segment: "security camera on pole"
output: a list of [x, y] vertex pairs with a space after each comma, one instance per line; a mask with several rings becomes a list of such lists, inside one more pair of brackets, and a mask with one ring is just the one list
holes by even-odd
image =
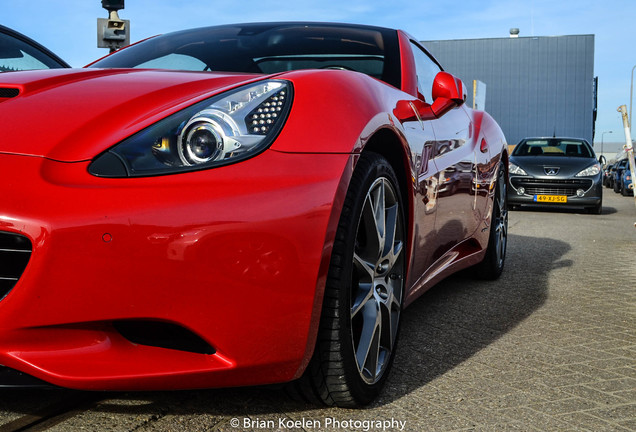
[[118, 15], [118, 10], [124, 9], [124, 0], [101, 0], [102, 7], [109, 12], [109, 19], [98, 18], [97, 27], [97, 43], [99, 48], [109, 48], [111, 53], [125, 46], [130, 44], [130, 21], [120, 19]]

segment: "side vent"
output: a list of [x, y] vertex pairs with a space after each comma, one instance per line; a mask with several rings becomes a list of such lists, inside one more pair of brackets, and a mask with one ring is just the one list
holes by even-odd
[[24, 271], [31, 257], [32, 247], [30, 240], [25, 236], [17, 234], [5, 232], [0, 232], [0, 300], [2, 300], [16, 284]]
[[178, 325], [170, 323], [157, 321], [129, 320], [113, 321], [114, 328], [125, 338], [131, 342], [136, 344], [183, 351], [201, 354], [215, 354], [216, 350], [198, 335]]
[[8, 88], [0, 87], [0, 98], [12, 98], [18, 96], [20, 92], [20, 90], [16, 88]]

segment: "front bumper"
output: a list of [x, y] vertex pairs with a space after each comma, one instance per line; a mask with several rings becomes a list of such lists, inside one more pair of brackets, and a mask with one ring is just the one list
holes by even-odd
[[[4, 179], [0, 187], [0, 231], [23, 235], [32, 243], [32, 254], [20, 278], [0, 302], [0, 364], [57, 386], [92, 390], [172, 389], [263, 384], [292, 380], [302, 372], [312, 352], [333, 236], [341, 208], [332, 203], [341, 202], [351, 163], [350, 155], [290, 155], [270, 150], [254, 158], [231, 166], [186, 174], [134, 179], [100, 179], [87, 174], [87, 163], [61, 163], [35, 157], [0, 154], [0, 170]], [[186, 335], [205, 347], [200, 350], [163, 343], [171, 334]]]
[[[600, 174], [596, 176], [578, 178], [574, 177], [565, 179], [558, 179], [547, 177], [538, 178], [538, 177], [511, 175], [509, 179], [508, 198], [508, 204], [513, 205], [568, 206], [569, 207], [593, 207], [602, 203], [602, 183]], [[538, 196], [566, 197], [564, 202], [540, 202]]]

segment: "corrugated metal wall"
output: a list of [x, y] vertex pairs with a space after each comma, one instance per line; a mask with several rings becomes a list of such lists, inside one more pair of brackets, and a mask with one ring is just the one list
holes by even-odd
[[472, 106], [472, 85], [474, 78], [486, 83], [486, 110], [498, 121], [504, 132], [509, 144], [515, 144], [527, 136], [564, 136], [585, 138], [591, 143], [593, 138], [594, 94], [594, 35], [570, 35], [572, 36], [507, 38], [436, 41], [422, 41], [423, 45], [440, 61], [445, 70], [461, 78], [466, 86], [469, 94], [468, 103]]

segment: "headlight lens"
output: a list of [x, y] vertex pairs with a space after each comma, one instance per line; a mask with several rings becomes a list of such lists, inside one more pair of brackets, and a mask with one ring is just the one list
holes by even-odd
[[520, 175], [527, 175], [527, 173], [521, 168], [513, 163], [510, 162], [509, 165], [509, 174]]
[[599, 174], [601, 170], [601, 165], [597, 163], [581, 171], [575, 176], [579, 177], [586, 176], [591, 176]]
[[291, 107], [291, 84], [285, 81], [267, 80], [233, 90], [198, 103], [164, 119], [128, 138], [96, 158], [89, 166], [89, 173], [102, 177], [148, 176], [198, 170], [236, 162], [254, 156], [269, 146], [282, 128]]

